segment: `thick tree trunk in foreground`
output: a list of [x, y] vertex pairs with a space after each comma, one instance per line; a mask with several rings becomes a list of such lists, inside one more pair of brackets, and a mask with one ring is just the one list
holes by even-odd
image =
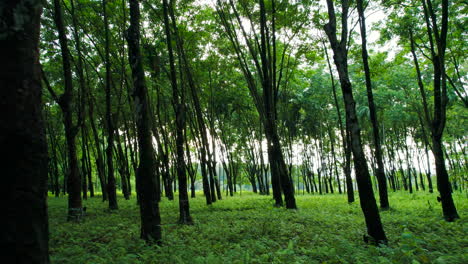
[[333, 1], [327, 0], [329, 21], [324, 27], [334, 53], [334, 61], [338, 71], [346, 112], [346, 121], [351, 137], [351, 149], [354, 157], [354, 161], [356, 176], [360, 199], [360, 204], [364, 214], [368, 233], [375, 244], [382, 243], [386, 243], [387, 239], [380, 219], [380, 216], [372, 188], [370, 176], [361, 142], [360, 129], [356, 113], [355, 102], [353, 96], [351, 83], [348, 76], [347, 53], [347, 38], [348, 32], [347, 23], [347, 19], [349, 7], [349, 2], [345, 0], [340, 1], [342, 10], [341, 15], [342, 33], [340, 42], [337, 38], [336, 19]]
[[[42, 10], [41, 1], [8, 1], [0, 1], [0, 10], [2, 10], [2, 38], [0, 42], [0, 57], [2, 61], [0, 68], [0, 139], [1, 152], [5, 154], [0, 161], [0, 166], [2, 170], [2, 187], [5, 191], [0, 203], [2, 212], [2, 228], [0, 232], [0, 246], [2, 250], [2, 263], [49, 263], [48, 245], [47, 184], [47, 147], [41, 109], [41, 74], [39, 66], [39, 53], [38, 48], [40, 24], [40, 18]], [[21, 16], [22, 20], [14, 19]]]
[[359, 17], [362, 44], [362, 57], [365, 75], [366, 86], [369, 109], [372, 126], [373, 137], [375, 153], [375, 158], [377, 163], [376, 174], [379, 188], [380, 206], [383, 209], [387, 209], [390, 207], [388, 199], [388, 194], [387, 185], [383, 162], [382, 151], [380, 139], [379, 128], [376, 109], [374, 102], [372, 88], [368, 58], [367, 45], [366, 28], [363, 3], [363, 0], [357, 0], [357, 6]]
[[145, 85], [144, 72], [142, 64], [142, 59], [140, 51], [140, 26], [139, 28], [140, 13], [138, 0], [130, 0], [130, 26], [128, 30], [127, 38], [129, 49], [129, 60], [132, 70], [132, 75], [134, 90], [134, 96], [138, 141], [140, 163], [136, 172], [137, 190], [139, 200], [141, 219], [141, 237], [149, 243], [159, 243], [161, 239], [160, 215], [159, 210], [158, 195], [155, 189], [155, 179], [154, 174], [155, 170], [154, 153], [150, 129], [149, 114], [147, 98], [147, 89]]

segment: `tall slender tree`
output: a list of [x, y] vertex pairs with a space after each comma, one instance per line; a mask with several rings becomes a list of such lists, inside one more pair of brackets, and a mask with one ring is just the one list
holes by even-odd
[[116, 194], [116, 187], [114, 169], [113, 155], [114, 143], [114, 130], [112, 118], [111, 105], [111, 73], [110, 50], [109, 27], [107, 7], [107, 0], [102, 0], [103, 16], [104, 21], [105, 39], [105, 64], [106, 74], [105, 78], [106, 118], [107, 142], [106, 154], [107, 174], [107, 186], [106, 186], [109, 202], [109, 209], [113, 210], [118, 209], [118, 206]]
[[142, 63], [142, 58], [140, 48], [140, 12], [138, 0], [130, 0], [130, 26], [127, 33], [127, 39], [129, 50], [129, 62], [131, 66], [134, 91], [134, 97], [139, 153], [139, 165], [136, 173], [137, 189], [137, 194], [139, 199], [141, 220], [141, 237], [149, 243], [160, 243], [161, 239], [161, 223], [159, 208], [158, 195], [155, 188], [155, 172], [154, 151], [150, 129], [148, 99], [145, 81], [145, 75]]
[[346, 188], [347, 197], [348, 203], [353, 203], [355, 200], [354, 196], [354, 192], [351, 174], [351, 154], [350, 138], [348, 130], [343, 128], [342, 116], [341, 113], [336, 90], [335, 79], [333, 76], [332, 68], [329, 57], [328, 52], [325, 46], [325, 43], [323, 42], [324, 47], [324, 51], [326, 58], [332, 84], [332, 89], [335, 107], [337, 111], [338, 123], [342, 140], [342, 143], [345, 161], [344, 162], [343, 168], [345, 176]]
[[206, 122], [203, 116], [202, 105], [201, 105], [198, 86], [194, 78], [191, 65], [188, 58], [185, 50], [183, 38], [180, 36], [174, 11], [173, 6], [174, 3], [170, 3], [168, 11], [171, 18], [172, 26], [174, 33], [176, 46], [179, 59], [179, 66], [181, 73], [186, 76], [188, 85], [190, 92], [196, 119], [201, 140], [200, 151], [200, 155], [202, 175], [202, 180], [203, 188], [207, 204], [209, 205], [217, 199], [215, 191], [215, 180], [213, 170], [211, 167], [212, 163], [212, 156], [210, 152]]
[[185, 92], [181, 84], [180, 90], [177, 84], [175, 65], [174, 57], [171, 38], [171, 30], [169, 22], [169, 4], [167, 0], [163, 0], [163, 9], [166, 38], [169, 56], [170, 70], [170, 77], [172, 90], [173, 100], [172, 104], [174, 109], [176, 120], [176, 161], [177, 173], [179, 184], [179, 211], [180, 215], [179, 222], [183, 224], [192, 224], [192, 219], [190, 215], [187, 187], [186, 164], [184, 158], [184, 132], [186, 125]]
[[355, 102], [352, 91], [352, 86], [349, 78], [347, 57], [348, 53], [347, 45], [348, 43], [348, 30], [349, 0], [341, 0], [341, 40], [337, 39], [337, 26], [334, 2], [333, 0], [327, 0], [327, 6], [329, 21], [325, 24], [324, 29], [327, 35], [334, 54], [334, 60], [338, 73], [342, 91], [345, 107], [347, 128], [351, 138], [351, 149], [353, 153], [356, 177], [359, 193], [361, 207], [365, 217], [368, 234], [375, 243], [386, 243], [387, 239], [381, 221], [380, 216], [372, 188], [370, 176], [361, 141], [360, 128], [357, 117]]
[[[283, 67], [277, 68], [276, 25], [276, 10], [275, 1], [271, 1], [270, 10], [267, 10], [264, 0], [259, 0], [259, 24], [260, 30], [259, 34], [255, 33], [253, 38], [250, 38], [244, 27], [239, 13], [233, 1], [230, 0], [228, 6], [217, 0], [217, 7], [219, 16], [238, 59], [242, 71], [247, 82], [248, 87], [263, 124], [264, 132], [268, 143], [267, 146], [268, 156], [272, 178], [273, 194], [276, 206], [281, 206], [283, 203], [281, 192], [285, 195], [286, 206], [289, 210], [297, 208], [294, 195], [294, 187], [289, 175], [282, 151], [277, 125], [277, 110], [278, 96]], [[247, 57], [241, 44], [236, 30], [227, 11], [230, 8], [233, 12], [241, 33], [246, 44], [250, 58]], [[257, 76], [260, 80], [262, 91], [257, 90], [256, 80], [250, 69], [249, 60], [253, 60]], [[249, 22], [253, 25], [253, 19], [247, 10]], [[271, 19], [267, 20], [267, 13], [271, 15]]]
[[[446, 55], [449, 11], [449, 0], [442, 0], [440, 3], [440, 13], [441, 11], [440, 21], [438, 20], [436, 11], [439, 9], [432, 0], [421, 0], [430, 47], [431, 60], [433, 68], [434, 110], [433, 117], [429, 116], [427, 103], [423, 103], [427, 123], [431, 125], [432, 151], [434, 155], [436, 167], [437, 185], [440, 195], [444, 218], [448, 221], [455, 221], [459, 216], [452, 197], [452, 190], [448, 173], [446, 168], [443, 148], [443, 135], [446, 122], [446, 114], [448, 101], [445, 54]], [[423, 100], [425, 100], [425, 93], [424, 88], [420, 89]]]
[[69, 166], [67, 176], [68, 206], [68, 220], [79, 221], [83, 214], [81, 192], [81, 177], [78, 170], [77, 152], [75, 139], [82, 121], [82, 115], [79, 115], [75, 125], [73, 119], [72, 100], [73, 102], [73, 81], [72, 77], [70, 53], [68, 46], [68, 42], [66, 28], [64, 22], [62, 9], [60, 0], [54, 0], [54, 21], [58, 31], [60, 48], [62, 57], [62, 66], [64, 77], [65, 88], [63, 94], [58, 97], [50, 85], [46, 80], [44, 73], [43, 76], [47, 87], [52, 96], [59, 105], [62, 111], [64, 118], [65, 133], [67, 145]]
[[372, 128], [374, 148], [375, 158], [377, 164], [376, 173], [379, 188], [380, 206], [383, 209], [387, 209], [390, 207], [388, 199], [387, 183], [384, 168], [381, 143], [380, 139], [379, 126], [376, 109], [373, 97], [372, 85], [368, 60], [367, 41], [366, 25], [365, 23], [364, 6], [363, 0], [357, 0], [357, 6], [361, 36], [361, 46], [362, 58], [365, 75], [365, 79], [368, 103]]

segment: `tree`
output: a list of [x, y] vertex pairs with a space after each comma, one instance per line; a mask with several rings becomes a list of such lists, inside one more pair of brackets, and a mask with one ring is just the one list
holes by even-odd
[[48, 164], [47, 147], [44, 126], [42, 116], [41, 97], [42, 93], [38, 43], [39, 43], [40, 19], [42, 11], [42, 1], [1, 1], [0, 6], [1, 13], [0, 40], [0, 56], [2, 60], [0, 67], [0, 143], [3, 155], [0, 163], [2, 170], [2, 185], [6, 192], [1, 202], [3, 225], [0, 234], [0, 244], [2, 248], [2, 261], [9, 263], [49, 263], [48, 247], [47, 178]]
[[[447, 45], [448, 19], [449, 14], [448, 10], [449, 6], [449, 0], [441, 0], [441, 21], [438, 21], [436, 14], [436, 7], [432, 0], [421, 0], [423, 8], [426, 25], [427, 34], [429, 39], [431, 59], [433, 70], [434, 108], [434, 113], [432, 119], [428, 113], [428, 107], [426, 101], [424, 104], [426, 122], [430, 124], [432, 140], [432, 151], [434, 155], [436, 167], [437, 185], [440, 195], [444, 218], [448, 221], [453, 221], [459, 217], [451, 194], [452, 190], [445, 164], [443, 145], [443, 135], [446, 122], [446, 114], [448, 101], [447, 88], [447, 81], [445, 56]], [[420, 87], [423, 100], [425, 96], [424, 88]], [[412, 49], [414, 55], [414, 42], [412, 42]], [[441, 23], [440, 28], [438, 23]]]
[[50, 93], [54, 99], [60, 106], [64, 119], [65, 133], [67, 145], [69, 168], [67, 174], [68, 206], [68, 221], [79, 221], [83, 215], [81, 192], [81, 178], [78, 169], [77, 153], [75, 139], [82, 122], [83, 115], [78, 115], [78, 119], [74, 125], [73, 118], [72, 102], [73, 100], [73, 83], [71, 67], [70, 54], [65, 24], [64, 23], [62, 8], [59, 0], [54, 0], [54, 21], [57, 28], [62, 58], [62, 65], [65, 88], [63, 94], [59, 96], [55, 93], [45, 76], [44, 72], [42, 72], [43, 78]]
[[132, 77], [134, 89], [134, 99], [138, 138], [139, 156], [140, 163], [136, 172], [137, 190], [140, 205], [141, 225], [141, 237], [149, 243], [160, 243], [161, 235], [160, 217], [158, 195], [155, 188], [155, 179], [154, 174], [155, 170], [154, 153], [150, 128], [147, 90], [145, 82], [145, 74], [143, 69], [141, 52], [140, 51], [140, 12], [138, 0], [130, 0], [130, 25], [127, 35], [127, 39], [129, 50], [129, 61], [132, 71]]
[[165, 31], [169, 57], [171, 86], [173, 95], [173, 106], [175, 114], [176, 132], [176, 161], [177, 173], [179, 184], [179, 209], [180, 215], [179, 222], [183, 224], [190, 224], [193, 222], [190, 214], [187, 187], [186, 164], [184, 158], [184, 131], [186, 126], [185, 92], [182, 85], [178, 89], [177, 82], [173, 50], [172, 48], [171, 33], [169, 21], [169, 10], [170, 8], [167, 0], [163, 0], [163, 7]]
[[106, 155], [107, 173], [107, 184], [106, 188], [109, 201], [109, 209], [114, 210], [118, 209], [117, 199], [116, 194], [115, 177], [114, 172], [113, 155], [114, 143], [114, 128], [112, 119], [111, 106], [111, 72], [110, 51], [109, 28], [107, 6], [107, 0], [102, 0], [102, 5], [104, 22], [105, 38], [105, 66], [106, 70], [105, 83], [106, 119], [107, 141]]
[[[249, 37], [242, 23], [241, 18], [233, 1], [229, 1], [230, 8], [232, 9], [243, 36], [250, 58], [245, 53], [244, 48], [240, 43], [235, 27], [228, 14], [229, 7], [224, 4], [220, 1], [217, 2], [217, 8], [219, 16], [234, 49], [242, 71], [248, 85], [249, 90], [261, 119], [263, 124], [264, 132], [268, 142], [267, 146], [272, 178], [273, 194], [276, 206], [281, 206], [283, 202], [281, 192], [284, 192], [286, 204], [286, 208], [291, 209], [297, 208], [294, 196], [294, 187], [290, 178], [281, 147], [277, 124], [277, 112], [278, 94], [282, 73], [283, 65], [281, 65], [278, 75], [277, 64], [276, 25], [275, 26], [276, 12], [275, 1], [271, 1], [270, 10], [266, 9], [265, 0], [259, 0], [259, 13], [260, 41], [257, 32], [253, 33], [254, 37]], [[255, 77], [249, 68], [248, 60], [253, 60], [257, 76], [260, 80], [262, 91], [257, 88]], [[243, 10], [246, 11], [249, 22], [253, 25], [253, 20], [249, 10]], [[272, 16], [271, 20], [267, 22], [267, 12]], [[283, 56], [287, 52], [283, 50]], [[246, 9], [245, 4], [242, 9]], [[252, 26], [252, 30], [256, 29]]]
[[341, 136], [342, 140], [343, 151], [345, 156], [345, 159], [343, 168], [345, 176], [347, 197], [348, 203], [352, 203], [355, 202], [353, 185], [351, 175], [351, 145], [350, 140], [349, 129], [344, 129], [343, 126], [340, 108], [338, 101], [335, 82], [332, 72], [331, 64], [325, 44], [323, 44], [328, 67], [332, 84], [332, 89], [335, 107], [337, 111], [338, 122]]
[[357, 8], [359, 17], [359, 21], [361, 34], [361, 44], [362, 58], [365, 75], [366, 88], [371, 122], [372, 124], [373, 139], [374, 147], [375, 157], [377, 164], [376, 173], [379, 188], [380, 204], [381, 209], [388, 209], [389, 207], [387, 185], [383, 162], [381, 143], [379, 129], [379, 124], [377, 118], [376, 108], [374, 102], [373, 96], [371, 79], [368, 59], [366, 27], [365, 20], [363, 0], [357, 0]]
[[[196, 119], [201, 140], [200, 155], [203, 187], [206, 200], [208, 205], [216, 201], [215, 187], [216, 183], [214, 168], [212, 166], [212, 155], [210, 152], [206, 122], [204, 118], [199, 93], [198, 85], [195, 81], [192, 68], [185, 51], [184, 41], [180, 35], [179, 32], [173, 8], [169, 9], [175, 36], [175, 40], [179, 58], [179, 66], [184, 75], [187, 79], [188, 85], [190, 92]], [[209, 174], [209, 182], [207, 176]]]
[[361, 207], [365, 217], [368, 234], [376, 244], [381, 243], [386, 243], [387, 239], [381, 223], [380, 216], [376, 203], [372, 188], [371, 181], [361, 141], [360, 128], [357, 117], [355, 102], [353, 97], [352, 86], [349, 78], [347, 58], [348, 28], [349, 0], [341, 0], [341, 40], [337, 39], [337, 27], [335, 11], [333, 0], [327, 0], [329, 21], [324, 25], [324, 29], [327, 35], [334, 54], [334, 60], [338, 73], [345, 105], [346, 119], [346, 125], [351, 138], [351, 148], [353, 155], [356, 175], [356, 179], [358, 186]]

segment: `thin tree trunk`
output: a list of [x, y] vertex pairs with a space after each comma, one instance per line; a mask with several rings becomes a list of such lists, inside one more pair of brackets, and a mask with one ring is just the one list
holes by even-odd
[[[85, 146], [86, 146], [86, 154], [87, 160], [86, 158], [87, 165], [88, 171], [87, 169], [88, 184], [88, 188], [90, 192], [90, 197], [94, 197], [94, 187], [92, 179], [92, 171], [91, 158], [89, 148], [89, 142], [87, 139]], [[86, 137], [88, 140], [88, 135], [86, 135]]]
[[94, 140], [95, 148], [96, 151], [95, 156], [96, 167], [101, 187], [103, 201], [107, 201], [107, 191], [105, 187], [106, 185], [105, 176], [104, 159], [102, 153], [100, 141], [97, 129], [95, 124], [94, 113], [94, 104], [91, 99], [91, 94], [88, 94], [89, 108], [88, 106], [89, 115], [89, 119], [91, 127]]
[[421, 153], [419, 149], [418, 148], [417, 159], [419, 175], [420, 185], [423, 191], [425, 191], [425, 187], [423, 177], [421, 165], [421, 161], [420, 156], [422, 155], [420, 155]]
[[331, 150], [334, 166], [333, 166], [336, 177], [336, 179], [338, 187], [339, 194], [342, 194], [341, 184], [339, 176], [338, 169], [337, 171], [338, 164], [336, 156], [334, 142], [335, 142], [334, 137], [332, 134], [331, 127], [328, 128], [328, 132], [330, 139], [330, 144]]
[[122, 144], [119, 133], [116, 133], [115, 136], [116, 141], [117, 155], [119, 161], [118, 164], [119, 169], [118, 170], [121, 177], [121, 184], [122, 192], [124, 196], [125, 199], [128, 200], [130, 199], [128, 187], [127, 182], [128, 184], [127, 178], [129, 178], [128, 164], [126, 159], [125, 158], [124, 153], [122, 148]]
[[[281, 147], [276, 124], [276, 104], [277, 100], [276, 71], [276, 50], [273, 51], [273, 58], [271, 58], [270, 49], [269, 37], [267, 27], [266, 12], [264, 0], [260, 0], [260, 20], [261, 42], [260, 53], [263, 78], [262, 82], [263, 92], [263, 99], [265, 111], [264, 126], [268, 143], [270, 164], [273, 178], [277, 178], [280, 182], [281, 188], [285, 196], [286, 208], [291, 209], [297, 209], [294, 194], [294, 187], [288, 175], [288, 173]], [[275, 32], [275, 1], [272, 1], [272, 45], [275, 50], [276, 43]]]
[[116, 187], [114, 169], [113, 157], [114, 137], [114, 129], [112, 120], [111, 103], [111, 70], [110, 53], [109, 26], [107, 14], [107, 0], [103, 0], [102, 3], [104, 21], [105, 33], [105, 60], [106, 76], [105, 81], [106, 115], [107, 144], [106, 152], [107, 174], [107, 185], [106, 187], [108, 195], [109, 201], [109, 209], [114, 210], [118, 209], [118, 206], [116, 192]]
[[82, 127], [82, 135], [81, 150], [82, 154], [81, 161], [81, 169], [82, 189], [82, 196], [83, 200], [87, 200], [87, 174], [87, 166], [86, 147], [86, 143], [85, 139], [83, 125]]
[[374, 103], [368, 58], [367, 45], [366, 28], [364, 10], [363, 4], [363, 0], [357, 0], [357, 6], [359, 17], [362, 45], [361, 43], [362, 57], [365, 75], [367, 95], [370, 115], [372, 126], [373, 137], [375, 158], [377, 163], [376, 170], [376, 174], [379, 188], [380, 206], [382, 209], [386, 209], [390, 208], [388, 197], [387, 183], [385, 174], [384, 169], [382, 153], [379, 130], [379, 125], [377, 117], [377, 113], [376, 108]]
[[167, 0], [163, 0], [164, 23], [170, 64], [170, 74], [172, 90], [173, 104], [176, 120], [176, 160], [177, 176], [179, 183], [179, 223], [184, 224], [191, 224], [193, 221], [190, 215], [189, 204], [187, 189], [186, 164], [184, 158], [184, 131], [186, 127], [185, 91], [184, 90], [183, 85], [177, 86], [175, 65], [173, 53], [170, 27], [169, 20], [169, 10], [173, 7], [168, 4]]

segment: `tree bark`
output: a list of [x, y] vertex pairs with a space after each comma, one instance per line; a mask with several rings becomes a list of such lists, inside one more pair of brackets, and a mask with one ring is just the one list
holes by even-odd
[[0, 143], [3, 153], [7, 154], [0, 159], [0, 165], [2, 169], [2, 187], [6, 191], [0, 203], [2, 210], [2, 231], [0, 231], [0, 246], [2, 250], [2, 261], [6, 263], [49, 263], [48, 250], [47, 178], [48, 163], [47, 147], [41, 107], [41, 73], [39, 65], [39, 52], [38, 48], [40, 25], [40, 18], [42, 11], [42, 1], [13, 1], [9, 0], [0, 2], [0, 10], [2, 10], [2, 39], [0, 43], [0, 57], [2, 61], [0, 65]]
[[356, 174], [356, 179], [359, 191], [360, 200], [360, 204], [365, 217], [368, 234], [375, 244], [383, 243], [387, 243], [387, 239], [381, 223], [380, 216], [376, 203], [372, 188], [370, 176], [361, 141], [360, 128], [357, 117], [354, 98], [353, 99], [352, 86], [348, 76], [347, 53], [347, 38], [348, 34], [347, 19], [349, 7], [348, 0], [341, 0], [341, 40], [338, 41], [337, 36], [336, 19], [333, 1], [327, 0], [328, 13], [329, 17], [329, 21], [324, 27], [326, 33], [330, 42], [334, 55], [334, 61], [338, 71], [345, 107], [347, 128], [349, 129], [351, 140], [351, 148], [353, 155]]
[[127, 40], [129, 48], [129, 62], [131, 66], [134, 91], [134, 96], [139, 152], [139, 165], [136, 173], [137, 189], [139, 200], [141, 220], [141, 237], [149, 243], [160, 243], [161, 239], [161, 222], [159, 209], [158, 196], [154, 187], [155, 183], [154, 173], [155, 169], [154, 154], [148, 114], [147, 89], [145, 83], [145, 78], [140, 50], [140, 28], [139, 23], [140, 19], [139, 0], [130, 0], [130, 26], [127, 33]]
[[62, 58], [62, 62], [65, 86], [64, 93], [59, 97], [56, 96], [50, 88], [50, 92], [54, 94], [60, 107], [61, 107], [64, 118], [65, 133], [67, 145], [69, 167], [67, 180], [68, 202], [68, 220], [79, 221], [83, 215], [81, 193], [81, 178], [78, 170], [78, 166], [75, 139], [81, 119], [77, 121], [78, 125], [73, 125], [73, 115], [71, 107], [73, 96], [73, 92], [72, 75], [70, 61], [70, 53], [68, 48], [68, 44], [61, 5], [59, 0], [54, 0], [54, 19], [58, 32]]
[[363, 66], [364, 67], [367, 96], [372, 127], [375, 158], [377, 163], [376, 170], [376, 174], [378, 183], [380, 202], [380, 207], [383, 209], [389, 209], [390, 207], [388, 197], [387, 183], [384, 169], [381, 143], [380, 139], [379, 124], [377, 117], [377, 113], [376, 108], [374, 103], [368, 58], [367, 45], [366, 28], [364, 11], [363, 0], [357, 0], [357, 8], [359, 16], [360, 27], [361, 35], [361, 46]]
[[178, 183], [179, 191], [179, 223], [184, 224], [192, 224], [193, 221], [190, 215], [189, 201], [188, 198], [187, 187], [186, 164], [184, 158], [184, 130], [186, 126], [185, 92], [182, 85], [180, 88], [177, 86], [175, 65], [172, 47], [171, 35], [168, 10], [171, 8], [166, 0], [163, 0], [163, 7], [165, 30], [170, 63], [170, 72], [173, 100], [173, 104], [176, 120], [176, 161], [177, 173], [179, 184]]
[[107, 173], [107, 184], [106, 188], [108, 196], [109, 202], [109, 209], [114, 210], [118, 209], [118, 206], [116, 192], [116, 183], [114, 171], [113, 153], [114, 143], [114, 129], [112, 120], [111, 105], [111, 70], [110, 53], [109, 26], [107, 12], [107, 0], [103, 0], [102, 3], [104, 21], [105, 37], [105, 64], [106, 72], [105, 83], [106, 119], [107, 141], [106, 155]]
[[[441, 0], [441, 22], [440, 31], [438, 25], [435, 11], [431, 0], [421, 0], [426, 24], [426, 28], [430, 46], [432, 66], [433, 64], [434, 114], [432, 118], [427, 114], [427, 102], [424, 102], [425, 98], [424, 87], [420, 86], [420, 90], [422, 97], [426, 113], [426, 122], [431, 126], [432, 151], [434, 155], [436, 167], [437, 185], [440, 195], [444, 218], [450, 222], [460, 217], [459, 216], [451, 194], [451, 185], [445, 165], [443, 149], [443, 136], [446, 120], [446, 111], [448, 100], [446, 82], [445, 58], [447, 35], [448, 32], [449, 0]], [[414, 41], [410, 31], [410, 38], [412, 46], [412, 50], [414, 50]], [[414, 51], [412, 56], [415, 57]]]

